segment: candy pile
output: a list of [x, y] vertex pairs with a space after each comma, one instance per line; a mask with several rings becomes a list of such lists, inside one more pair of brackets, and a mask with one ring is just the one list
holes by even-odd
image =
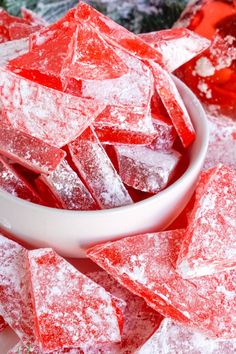
[[[23, 19], [13, 18], [1, 9], [0, 15], [1, 41], [0, 48], [0, 78], [1, 124], [0, 135], [1, 173], [0, 188], [6, 191], [29, 201], [53, 207], [74, 210], [86, 210], [107, 209], [130, 204], [138, 199], [133, 197], [135, 190], [140, 191], [139, 200], [163, 190], [177, 177], [182, 155], [195, 139], [195, 132], [188, 114], [170, 73], [174, 70], [206, 49], [209, 45], [209, 41], [184, 28], [137, 36], [122, 27], [81, 1], [77, 7], [71, 10], [59, 21], [49, 26], [27, 10], [22, 10]], [[176, 151], [182, 143], [182, 148]]]

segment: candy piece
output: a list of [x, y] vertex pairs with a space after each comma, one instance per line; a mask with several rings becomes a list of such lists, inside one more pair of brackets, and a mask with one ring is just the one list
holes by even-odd
[[179, 67], [193, 58], [209, 47], [210, 41], [205, 38], [200, 36], [189, 30], [185, 28], [176, 28], [172, 29], [169, 29], [156, 32], [147, 33], [139, 35], [141, 39], [157, 50], [162, 53], [163, 62], [167, 71], [171, 72], [175, 70]]
[[181, 156], [178, 152], [173, 150], [169, 151], [153, 151], [147, 147], [139, 146], [128, 146], [116, 146], [115, 149], [117, 153], [120, 177], [124, 183], [136, 189], [146, 192], [153, 193], [157, 193], [165, 188], [172, 178], [174, 174], [176, 167], [180, 160]]
[[26, 8], [22, 7], [21, 8], [21, 12], [22, 18], [32, 25], [32, 26], [36, 26], [38, 25], [43, 26], [47, 26], [47, 22], [44, 19], [34, 12]]
[[78, 80], [82, 79], [89, 80], [104, 80], [117, 78], [127, 73], [128, 72], [128, 68], [115, 51], [94, 29], [86, 24], [77, 25], [68, 50], [67, 56], [63, 64], [63, 68], [62, 75]]
[[169, 354], [173, 353], [184, 354], [227, 354], [235, 354], [236, 350], [236, 339], [230, 340], [212, 339], [207, 337], [203, 334], [192, 330], [187, 327], [178, 324], [171, 320], [166, 318], [162, 322], [159, 328], [141, 348], [134, 353], [137, 354]]
[[1, 315], [0, 318], [0, 332], [2, 332], [7, 326], [7, 324]]
[[22, 23], [27, 24], [29, 23], [25, 20], [21, 18], [12, 16], [7, 13], [6, 11], [1, 8], [0, 9], [0, 43], [2, 43], [6, 42], [10, 40], [9, 30], [9, 26], [14, 23]]
[[206, 333], [210, 336], [228, 339], [236, 337], [236, 295], [235, 270], [227, 271], [204, 277], [192, 278], [191, 281], [183, 279], [175, 270], [175, 265], [185, 230], [173, 230], [152, 234], [140, 235], [132, 237], [128, 237], [121, 240], [96, 246], [88, 251], [87, 255], [94, 261], [133, 293], [142, 297], [147, 303], [151, 307], [165, 316], [173, 319], [183, 324], [189, 325]]
[[156, 89], [169, 115], [180, 139], [184, 147], [190, 146], [195, 137], [195, 132], [190, 118], [178, 91], [170, 75], [163, 69], [157, 64], [151, 62], [151, 66], [155, 80]]
[[85, 354], [95, 354], [99, 353], [104, 354], [117, 354], [134, 353], [137, 348], [139, 348], [159, 326], [162, 319], [161, 315], [146, 305], [145, 301], [139, 297], [132, 294], [118, 283], [104, 271], [96, 271], [87, 275], [94, 281], [106, 289], [110, 293], [126, 302], [126, 306], [124, 312], [124, 327], [120, 343], [112, 344], [106, 344], [93, 347], [82, 347]]
[[212, 114], [208, 113], [207, 115], [209, 126], [210, 133], [210, 137], [208, 149], [203, 168], [206, 169], [215, 166], [219, 163], [221, 163], [229, 167], [236, 169], [236, 122], [225, 116]]
[[77, 137], [88, 127], [103, 108], [93, 100], [84, 98], [75, 97], [34, 83], [4, 69], [0, 69], [0, 93], [2, 104], [5, 109], [7, 117], [14, 128], [18, 129], [38, 138], [51, 145], [57, 147], [61, 147]]
[[[97, 209], [97, 205], [89, 192], [79, 177], [72, 169], [69, 165], [66, 160], [63, 160], [57, 168], [51, 174], [47, 176], [43, 175], [36, 180], [36, 184], [41, 192], [42, 190], [42, 183], [46, 185], [49, 189], [53, 196], [56, 202], [56, 206], [62, 208], [72, 210], [93, 210]], [[45, 192], [41, 194], [45, 195]]]
[[21, 176], [19, 175], [13, 167], [0, 157], [0, 189], [22, 199], [35, 203], [40, 204], [42, 203], [41, 199], [38, 194], [34, 191], [30, 184]]
[[113, 45], [119, 46], [127, 51], [133, 55], [141, 59], [151, 59], [156, 61], [162, 65], [162, 55], [156, 50], [147, 44], [140, 38], [136, 35], [130, 32], [122, 26], [113, 21], [109, 18], [97, 11], [92, 7], [86, 4], [81, 1], [76, 9], [75, 15], [75, 19], [86, 24], [89, 23], [89, 26], [93, 26], [105, 39]]
[[15, 40], [0, 44], [0, 66], [2, 66], [6, 65], [9, 61], [10, 60], [15, 58], [27, 52], [28, 51], [29, 43], [28, 39], [21, 39], [19, 40]]
[[69, 149], [74, 163], [94, 198], [102, 209], [112, 208], [124, 205], [131, 204], [132, 200], [124, 186], [119, 176], [94, 132], [90, 129], [87, 129], [82, 135], [73, 142], [69, 144]]
[[120, 341], [120, 333], [118, 319], [116, 313], [116, 309], [113, 303], [111, 295], [98, 285], [81, 273], [59, 256], [51, 249], [37, 249], [39, 250], [29, 251], [28, 256], [30, 265], [31, 277], [32, 293], [34, 301], [34, 311], [36, 324], [35, 333], [36, 340], [39, 344], [41, 349], [45, 351], [51, 351], [71, 347], [79, 347], [84, 344], [88, 344], [112, 342]]
[[1, 124], [0, 129], [0, 153], [13, 161], [20, 164], [36, 173], [43, 173], [47, 174], [55, 170], [60, 163], [66, 155], [64, 151], [49, 145], [38, 139], [18, 130], [11, 127], [5, 124]]
[[150, 146], [151, 149], [158, 150], [169, 150], [172, 148], [177, 136], [176, 130], [175, 129], [170, 121], [163, 116], [159, 117], [154, 114], [152, 114], [152, 118], [153, 124], [157, 134], [156, 138], [153, 140], [151, 145]]
[[6, 321], [19, 337], [23, 343], [27, 344], [33, 342], [34, 338], [33, 330], [34, 326], [32, 311], [32, 306], [30, 292], [30, 285], [27, 261], [27, 250], [18, 244], [0, 235], [0, 289], [1, 287], [0, 296], [0, 313]]
[[33, 33], [41, 29], [41, 26], [32, 26], [27, 24], [21, 23], [14, 23], [9, 26], [9, 32], [10, 40], [15, 40], [28, 37]]
[[177, 269], [184, 278], [188, 278], [208, 275], [228, 269], [236, 267], [236, 206], [235, 202], [236, 198], [236, 171], [222, 165], [218, 166], [204, 172], [200, 178], [199, 185], [196, 191], [196, 198], [193, 210], [190, 216], [189, 225], [186, 231], [178, 259], [177, 264]]
[[[31, 354], [29, 353], [38, 354], [47, 354], [39, 348], [36, 344], [32, 344], [25, 346], [24, 345], [22, 342], [18, 342], [14, 347], [7, 352], [7, 354]], [[52, 354], [85, 354], [82, 350], [78, 349], [69, 348], [65, 349], [60, 349], [49, 353]]]
[[144, 110], [136, 109], [135, 107], [129, 108], [107, 105], [103, 112], [97, 117], [94, 123], [94, 127], [100, 141], [106, 143], [112, 144], [116, 143], [127, 144], [149, 144], [153, 141], [156, 136], [156, 133], [153, 126], [150, 114], [146, 114], [142, 112]]

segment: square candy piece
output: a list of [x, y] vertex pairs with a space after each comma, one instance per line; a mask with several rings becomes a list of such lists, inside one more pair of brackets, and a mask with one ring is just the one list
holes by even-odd
[[176, 271], [175, 266], [180, 247], [185, 233], [185, 230], [173, 230], [158, 233], [141, 235], [130, 237], [96, 246], [87, 251], [87, 255], [95, 262], [115, 278], [121, 284], [135, 294], [144, 298], [148, 305], [166, 317], [170, 317], [174, 320], [202, 331], [210, 336], [228, 339], [236, 338], [236, 285], [235, 281], [236, 271], [234, 270], [222, 272], [211, 276], [192, 278], [191, 281], [183, 279]]
[[8, 164], [5, 160], [0, 157], [0, 189], [13, 195], [22, 199], [38, 204], [42, 204], [42, 201], [38, 194], [36, 193], [32, 187], [23, 177], [18, 174], [12, 165]]
[[57, 147], [61, 147], [77, 137], [89, 126], [104, 107], [100, 105], [93, 100], [89, 99], [72, 96], [44, 86], [35, 83], [11, 72], [6, 69], [0, 69], [0, 95], [3, 107], [8, 119], [14, 128], [18, 129], [38, 138], [51, 145]]
[[56, 169], [56, 168], [60, 163], [66, 155], [64, 151], [55, 147], [51, 146], [43, 141], [25, 133], [13, 128], [6, 124], [1, 124], [0, 129], [0, 153], [13, 161], [13, 162], [18, 163], [30, 170], [36, 173], [41, 173], [48, 174]]
[[125, 205], [131, 204], [132, 200], [122, 182], [120, 177], [111, 162], [95, 133], [89, 128], [88, 128], [82, 135], [73, 142], [69, 144], [69, 149], [74, 163], [79, 173], [85, 182], [92, 195], [98, 204], [103, 209], [107, 209]]
[[182, 65], [190, 60], [196, 56], [209, 47], [210, 41], [185, 28], [174, 28], [150, 33], [140, 34], [139, 37], [148, 44], [159, 51], [162, 55], [164, 66], [167, 71], [172, 72]]
[[11, 41], [5, 43], [1, 43], [0, 46], [0, 66], [2, 67], [6, 65], [9, 61], [15, 58], [28, 52], [29, 46], [29, 41], [26, 37], [25, 39], [22, 39]]
[[189, 223], [181, 248], [177, 264], [177, 269], [184, 278], [188, 278], [212, 274], [216, 272], [221, 272], [227, 269], [236, 268], [236, 175], [236, 171], [222, 165], [217, 166], [202, 173], [196, 192], [196, 198], [193, 210], [190, 216]]
[[119, 173], [123, 182], [129, 186], [142, 191], [150, 193], [157, 193], [166, 187], [171, 180], [175, 172], [177, 166], [180, 160], [181, 156], [178, 152], [173, 150], [169, 151], [156, 151], [144, 146], [135, 146], [127, 145], [125, 146], [116, 146], [115, 149], [116, 150], [119, 168]]
[[120, 330], [116, 306], [111, 295], [103, 288], [92, 281], [59, 256], [51, 249], [37, 249], [39, 250], [29, 251], [28, 255], [30, 267], [32, 294], [34, 301], [34, 313], [36, 325], [35, 331], [36, 341], [39, 345], [41, 350], [48, 351], [52, 351], [70, 347], [74, 347], [78, 348], [84, 344], [89, 344], [113, 342], [120, 342]]
[[93, 210], [98, 209], [97, 205], [90, 193], [85, 186], [77, 174], [72, 169], [66, 160], [63, 160], [57, 168], [48, 176], [44, 175], [40, 176], [36, 181], [36, 185], [38, 186], [39, 190], [45, 194], [42, 184], [45, 184], [54, 198], [56, 202], [56, 206], [60, 208], [72, 210]]
[[165, 318], [162, 322], [158, 330], [150, 337], [146, 343], [135, 352], [135, 354], [207, 354], [235, 354], [236, 350], [236, 340], [225, 340], [209, 338], [203, 334], [184, 326], [180, 325], [169, 319]]
[[0, 313], [8, 324], [14, 330], [24, 344], [30, 343], [34, 341], [34, 336], [33, 332], [34, 324], [32, 310], [32, 305], [30, 291], [30, 286], [29, 271], [27, 261], [27, 250], [18, 244], [0, 235], [0, 309]]
[[195, 138], [195, 131], [188, 113], [186, 108], [178, 91], [176, 86], [169, 73], [160, 67], [158, 64], [150, 62], [150, 66], [152, 70], [155, 80], [155, 84], [156, 90], [162, 101], [170, 117], [178, 135], [184, 147], [188, 147], [192, 143]]
[[162, 65], [162, 56], [160, 52], [153, 48], [136, 35], [126, 29], [101, 13], [97, 11], [92, 7], [85, 3], [81, 1], [76, 9], [75, 16], [76, 20], [94, 27], [102, 36], [114, 46], [118, 46], [125, 50], [131, 54], [141, 59], [151, 59], [156, 61]]

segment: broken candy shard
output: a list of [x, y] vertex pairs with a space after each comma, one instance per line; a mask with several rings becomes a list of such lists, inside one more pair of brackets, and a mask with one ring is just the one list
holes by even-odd
[[9, 32], [10, 40], [15, 40], [28, 37], [33, 33], [41, 29], [41, 26], [34, 26], [22, 23], [14, 23], [9, 26]]
[[192, 142], [195, 138], [195, 131], [188, 113], [187, 110], [177, 89], [174, 82], [169, 74], [157, 64], [153, 62], [154, 63], [150, 63], [155, 80], [155, 84], [156, 90], [160, 97], [170, 117], [178, 135], [184, 147], [188, 147]]
[[144, 298], [148, 305], [166, 317], [169, 317], [181, 323], [192, 327], [204, 332], [209, 336], [228, 339], [236, 337], [236, 295], [235, 270], [221, 272], [214, 275], [196, 278], [192, 278], [191, 281], [183, 279], [176, 271], [175, 266], [181, 244], [186, 230], [172, 230], [151, 234], [147, 234], [130, 237], [96, 246], [87, 251], [87, 255], [121, 284], [135, 294]]
[[33, 189], [29, 183], [21, 176], [17, 173], [13, 167], [0, 157], [0, 190], [2, 190], [22, 199], [29, 201], [33, 203], [41, 204], [42, 202], [41, 198], [39, 196]]
[[95, 121], [93, 125], [100, 141], [105, 143], [136, 144], [144, 144], [142, 145], [150, 144], [156, 136], [156, 133], [152, 121], [150, 114], [144, 113], [139, 109], [134, 108], [136, 107], [123, 107], [107, 105], [105, 109], [99, 114]]
[[128, 145], [126, 146], [116, 146], [115, 149], [117, 154], [119, 169], [119, 173], [123, 182], [128, 185], [136, 189], [146, 192], [153, 193], [157, 193], [167, 186], [174, 174], [176, 167], [180, 160], [181, 156], [178, 152], [173, 150], [169, 151], [155, 151], [143, 146], [132, 146]]
[[13, 161], [13, 162], [18, 163], [36, 173], [43, 173], [47, 174], [55, 170], [60, 163], [66, 155], [64, 151], [55, 147], [51, 146], [43, 141], [25, 133], [13, 128], [6, 124], [1, 124], [0, 129], [0, 153]]
[[185, 326], [180, 325], [169, 319], [165, 318], [158, 329], [147, 341], [144, 345], [139, 348], [139, 350], [135, 351], [135, 354], [158, 354], [156, 353], [165, 354], [177, 353], [180, 354], [191, 354], [195, 353], [200, 354], [235, 354], [236, 350], [236, 340], [225, 340], [219, 339], [209, 338], [203, 334]]
[[77, 270], [57, 254], [51, 249], [37, 249], [39, 250], [29, 251], [28, 255], [30, 267], [32, 294], [34, 301], [34, 314], [36, 323], [35, 334], [36, 340], [43, 351], [51, 351], [71, 347], [79, 347], [84, 344], [88, 344], [114, 342], [120, 342], [120, 332], [116, 309], [113, 305], [112, 300], [112, 296], [103, 288], [95, 283]]
[[0, 46], [0, 66], [2, 67], [6, 65], [9, 61], [27, 52], [29, 48], [29, 40], [27, 39], [21, 39], [19, 40], [9, 41], [5, 43], [1, 43]]
[[2, 43], [6, 42], [10, 40], [9, 30], [9, 26], [14, 23], [19, 23], [28, 24], [28, 22], [24, 19], [17, 17], [12, 16], [7, 13], [9, 12], [7, 12], [1, 8], [0, 9], [0, 43]]
[[82, 133], [93, 121], [99, 113], [103, 110], [104, 106], [91, 99], [82, 98], [69, 95], [58, 91], [35, 83], [13, 73], [6, 69], [0, 68], [0, 94], [2, 105], [8, 119], [11, 123], [13, 127], [38, 138], [51, 145], [57, 147], [62, 147]]
[[139, 35], [141, 39], [160, 52], [161, 52], [164, 64], [165, 69], [170, 72], [172, 72], [182, 65], [190, 60], [196, 56], [209, 47], [210, 43], [208, 39], [204, 38], [185, 28], [176, 28], [172, 29], [169, 29], [156, 32], [147, 33]]
[[154, 114], [152, 114], [152, 119], [155, 130], [157, 135], [149, 147], [152, 149], [157, 150], [167, 150], [165, 151], [172, 149], [174, 143], [176, 139], [177, 135], [176, 131], [172, 123], [167, 119], [163, 116], [157, 116]]
[[126, 29], [101, 13], [97, 11], [92, 7], [85, 3], [80, 2], [76, 9], [75, 16], [76, 20], [94, 27], [107, 41], [114, 45], [118, 46], [127, 51], [131, 54], [141, 59], [151, 59], [156, 61], [160, 64], [162, 64], [162, 55], [156, 50], [143, 41], [143, 40], [136, 35], [130, 32]]
[[63, 160], [55, 170], [51, 174], [47, 175], [41, 175], [36, 182], [36, 184], [41, 192], [42, 190], [41, 183], [45, 184], [49, 189], [55, 200], [57, 206], [65, 209], [74, 210], [93, 210], [98, 209], [97, 205], [90, 193], [85, 186], [75, 171], [73, 171], [66, 160]]
[[102, 209], [106, 209], [131, 204], [132, 200], [105, 151], [94, 132], [89, 127], [84, 133], [73, 142], [69, 144], [69, 149], [74, 163], [79, 173], [85, 182], [92, 195], [98, 204]]
[[114, 48], [107, 43], [99, 34], [96, 30], [86, 24], [78, 24], [75, 30], [68, 49], [67, 56], [63, 64], [62, 75], [78, 80], [82, 79], [93, 80], [102, 80], [113, 79], [122, 76], [128, 72], [128, 67], [117, 54]]
[[34, 325], [32, 311], [32, 307], [30, 291], [30, 286], [29, 271], [27, 261], [27, 250], [18, 244], [0, 235], [0, 311], [0, 315], [2, 315], [11, 328], [15, 331], [23, 343], [27, 344], [34, 341], [34, 336], [33, 331]]
[[203, 172], [196, 190], [196, 197], [194, 207], [191, 213], [188, 226], [186, 230], [177, 263], [177, 269], [184, 278], [188, 278], [202, 276], [224, 271], [228, 269], [236, 267], [236, 226], [235, 222], [236, 218], [236, 171], [227, 167], [219, 164], [218, 166]]

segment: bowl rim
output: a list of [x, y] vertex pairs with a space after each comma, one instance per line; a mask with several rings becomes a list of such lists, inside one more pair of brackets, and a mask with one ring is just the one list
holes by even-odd
[[[182, 86], [185, 92], [192, 96], [193, 101], [199, 112], [201, 117], [201, 123], [203, 127], [204, 131], [204, 139], [202, 139], [202, 143], [200, 146], [197, 158], [189, 163], [188, 167], [180, 177], [166, 188], [155, 195], [149, 197], [143, 200], [127, 205], [113, 208], [109, 209], [97, 210], [71, 210], [55, 208], [47, 206], [36, 204], [26, 200], [24, 200], [5, 191], [0, 190], [0, 198], [9, 199], [7, 200], [12, 201], [20, 206], [35, 209], [35, 211], [46, 211], [51, 214], [72, 215], [90, 215], [91, 216], [100, 214], [106, 215], [117, 214], [133, 209], [142, 208], [149, 205], [150, 203], [155, 202], [155, 203], [166, 194], [168, 195], [171, 191], [175, 189], [187, 180], [192, 173], [192, 168], [198, 169], [199, 164], [202, 165], [204, 161], [206, 154], [208, 146], [209, 140], [209, 128], [207, 122], [206, 114], [201, 104], [193, 92], [189, 88], [188, 86], [175, 76], [171, 75], [177, 87]], [[193, 147], [191, 145], [189, 148]]]

